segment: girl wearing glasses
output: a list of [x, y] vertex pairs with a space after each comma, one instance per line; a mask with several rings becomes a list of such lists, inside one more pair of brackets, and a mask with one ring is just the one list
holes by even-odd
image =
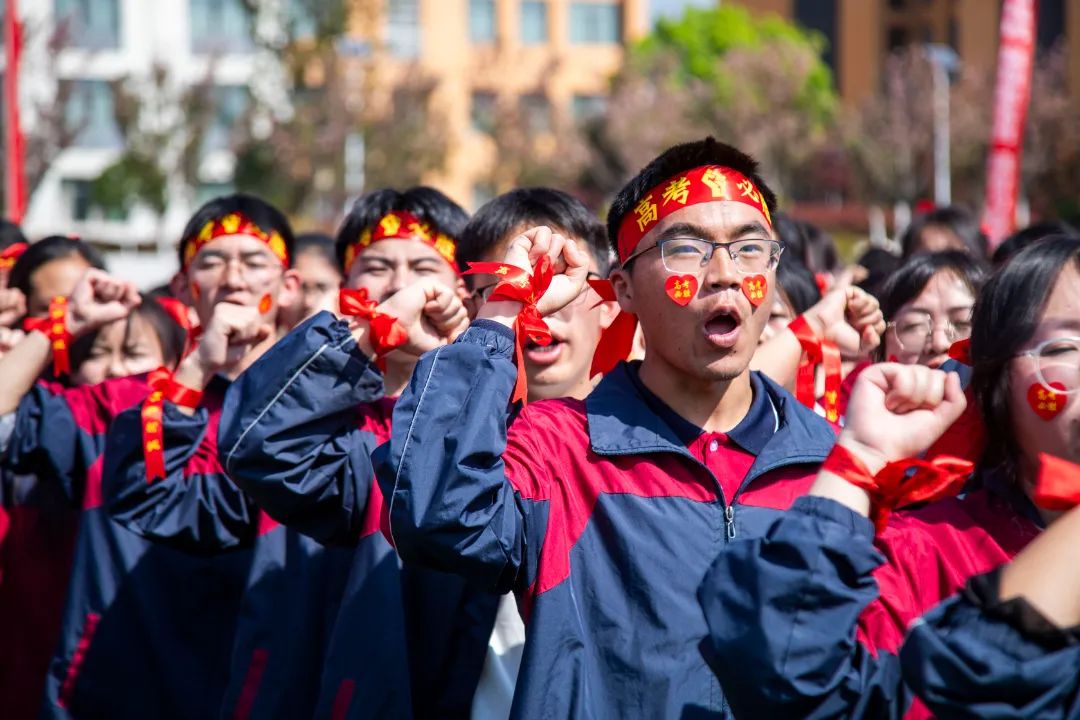
[[[710, 630], [705, 652], [717, 658], [738, 657], [738, 663], [712, 663], [736, 717], [929, 717], [925, 707], [913, 702], [896, 656], [908, 624], [977, 576], [1012, 558], [1059, 515], [1036, 507], [1030, 498], [1040, 453], [1080, 462], [1080, 240], [1056, 235], [1021, 252], [986, 284], [976, 304], [972, 326], [973, 394], [986, 428], [988, 442], [969, 493], [894, 514], [877, 534], [865, 517], [875, 509], [870, 495], [840, 475], [823, 470], [811, 490], [762, 537], [726, 546], [708, 573], [700, 593]], [[957, 378], [929, 368], [884, 363], [865, 370], [854, 391], [840, 445], [875, 473], [888, 462], [918, 456], [959, 416], [965, 405]], [[905, 672], [933, 678], [944, 658], [928, 653], [905, 665]]]

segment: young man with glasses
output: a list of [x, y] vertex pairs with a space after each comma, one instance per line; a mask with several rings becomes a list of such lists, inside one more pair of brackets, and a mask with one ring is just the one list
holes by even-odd
[[[568, 399], [531, 403], [511, 422], [515, 381], [515, 316], [551, 316], [577, 298], [587, 284], [588, 259], [575, 242], [541, 226], [513, 239], [504, 263], [536, 275], [541, 290], [547, 261], [555, 266], [550, 285], [534, 304], [505, 299], [514, 288], [493, 294], [470, 329], [454, 343], [424, 355], [396, 409], [392, 442], [376, 457], [380, 483], [389, 497], [391, 532], [403, 559], [474, 578], [499, 592], [514, 590], [526, 621], [527, 640], [512, 713], [515, 717], [684, 717], [725, 712], [723, 692], [696, 649], [706, 630], [695, 594], [707, 567], [723, 544], [759, 533], [807, 487], [836, 438], [830, 426], [769, 378], [748, 368], [770, 308], [780, 247], [770, 221], [776, 202], [750, 157], [709, 139], [672, 148], [652, 162], [618, 194], [608, 216], [608, 237], [621, 262], [611, 279], [621, 308], [637, 316], [646, 340], [643, 362], [616, 365], [584, 400]], [[798, 354], [799, 342], [786, 330], [787, 339]]]

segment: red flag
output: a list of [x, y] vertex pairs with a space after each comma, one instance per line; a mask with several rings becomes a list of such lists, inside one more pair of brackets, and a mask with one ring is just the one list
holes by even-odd
[[3, 100], [5, 111], [4, 163], [6, 206], [6, 214], [14, 223], [21, 223], [26, 209], [27, 201], [24, 167], [24, 142], [20, 124], [18, 89], [20, 55], [22, 50], [21, 43], [21, 27], [17, 17], [17, 0], [7, 0], [3, 24], [3, 33], [6, 64], [3, 79]]
[[1015, 229], [1015, 216], [1019, 185], [1020, 160], [1026, 116], [1029, 102], [1036, 27], [1035, 0], [1004, 0], [1001, 11], [999, 48], [990, 152], [987, 167], [985, 206], [983, 226], [989, 238], [991, 252]]

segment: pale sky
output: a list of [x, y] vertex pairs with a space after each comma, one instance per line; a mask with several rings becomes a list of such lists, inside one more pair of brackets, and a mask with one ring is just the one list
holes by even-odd
[[718, 4], [718, 0], [650, 0], [650, 15], [653, 22], [661, 17], [666, 16], [676, 17], [680, 15], [684, 7], [689, 6], [696, 6], [703, 7], [712, 6]]

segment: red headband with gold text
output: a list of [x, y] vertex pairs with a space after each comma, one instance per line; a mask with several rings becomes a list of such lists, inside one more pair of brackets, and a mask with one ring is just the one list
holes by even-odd
[[344, 270], [347, 275], [355, 259], [373, 243], [390, 239], [399, 239], [414, 240], [428, 245], [435, 249], [439, 254], [456, 272], [460, 272], [456, 260], [456, 242], [446, 234], [434, 231], [429, 224], [421, 221], [409, 211], [393, 210], [380, 219], [373, 228], [366, 228], [361, 232], [360, 237], [347, 248], [344, 257]]
[[620, 262], [624, 262], [633, 253], [641, 239], [665, 217], [682, 208], [700, 203], [726, 200], [744, 203], [762, 213], [771, 229], [772, 225], [770, 213], [763, 195], [751, 180], [738, 171], [722, 166], [711, 165], [698, 167], [664, 181], [646, 193], [637, 205], [623, 218], [618, 235], [618, 250]]
[[239, 212], [232, 212], [220, 218], [208, 221], [194, 238], [187, 241], [183, 258], [183, 265], [186, 269], [202, 247], [217, 238], [234, 235], [248, 235], [263, 241], [286, 268], [290, 265], [285, 239], [275, 230], [266, 232], [244, 214]]

